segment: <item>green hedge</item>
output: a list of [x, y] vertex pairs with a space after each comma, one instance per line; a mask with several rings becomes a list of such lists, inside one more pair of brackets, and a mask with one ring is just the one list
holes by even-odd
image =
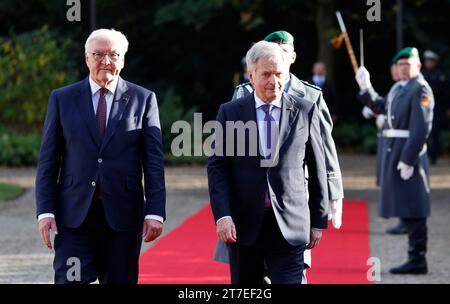
[[32, 133], [21, 133], [10, 130], [0, 126], [0, 165], [13, 166], [31, 166], [37, 163], [41, 139], [39, 135]]
[[350, 152], [365, 153], [375, 154], [377, 145], [377, 130], [376, 126], [372, 123], [341, 123], [334, 126], [333, 131], [333, 136], [336, 145], [340, 151]]
[[0, 183], [0, 201], [5, 201], [12, 200], [16, 198], [23, 193], [23, 191], [25, 190], [18, 186], [9, 184]]

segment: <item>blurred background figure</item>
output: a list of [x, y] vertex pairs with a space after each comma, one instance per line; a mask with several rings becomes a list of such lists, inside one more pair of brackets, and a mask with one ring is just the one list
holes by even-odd
[[241, 63], [242, 69], [240, 72], [236, 72], [234, 75], [233, 83], [235, 87], [239, 85], [239, 84], [248, 83], [249, 83], [249, 79], [247, 71], [246, 56], [243, 56], [241, 60]]
[[239, 83], [242, 83], [249, 82], [248, 72], [247, 71], [246, 56], [243, 56], [241, 60], [242, 67], [242, 71], [240, 75]]
[[424, 63], [422, 73], [432, 89], [435, 101], [434, 115], [431, 136], [431, 144], [428, 155], [429, 155], [431, 164], [436, 164], [440, 148], [440, 135], [443, 122], [445, 118], [445, 108], [444, 104], [448, 101], [448, 89], [446, 86], [446, 78], [444, 73], [438, 68], [440, 56], [431, 50], [426, 50], [423, 54]]
[[334, 123], [337, 118], [337, 109], [336, 96], [334, 88], [331, 82], [327, 77], [327, 68], [324, 62], [319, 62], [314, 63], [312, 70], [312, 77], [308, 81], [322, 89], [323, 96], [328, 107]]

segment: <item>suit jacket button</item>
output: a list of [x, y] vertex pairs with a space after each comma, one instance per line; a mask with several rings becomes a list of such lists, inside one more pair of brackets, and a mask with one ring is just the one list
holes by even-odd
[[92, 181], [91, 184], [94, 188], [96, 186], [96, 182], [94, 181]]
[[389, 148], [388, 147], [387, 152], [391, 152], [392, 150], [393, 149]]
[[102, 161], [102, 158], [98, 158], [98, 163], [102, 163], [103, 159]]

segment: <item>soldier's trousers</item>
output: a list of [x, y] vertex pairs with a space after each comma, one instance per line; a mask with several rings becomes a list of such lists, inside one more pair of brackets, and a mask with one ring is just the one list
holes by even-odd
[[415, 261], [419, 262], [424, 260], [425, 258], [427, 247], [427, 231], [426, 218], [401, 218], [407, 230], [408, 234], [408, 242], [409, 246], [408, 251], [408, 256], [409, 260]]

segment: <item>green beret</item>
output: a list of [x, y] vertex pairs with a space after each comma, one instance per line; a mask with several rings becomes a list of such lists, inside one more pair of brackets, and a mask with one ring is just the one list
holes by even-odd
[[417, 48], [413, 47], [406, 47], [398, 52], [394, 59], [393, 58], [394, 63], [398, 63], [396, 62], [401, 59], [416, 58], [420, 58], [419, 55]]
[[277, 31], [270, 34], [264, 38], [265, 41], [278, 43], [281, 44], [287, 44], [294, 45], [294, 38], [291, 34], [286, 31]]

